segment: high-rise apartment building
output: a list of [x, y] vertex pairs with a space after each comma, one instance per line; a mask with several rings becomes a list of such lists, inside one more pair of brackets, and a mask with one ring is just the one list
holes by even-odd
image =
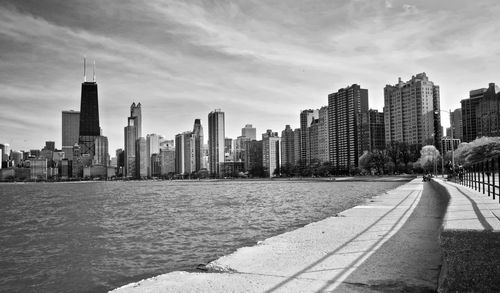
[[233, 140], [230, 138], [225, 138], [224, 141], [224, 149], [225, 157], [224, 161], [233, 161]]
[[310, 146], [309, 133], [309, 128], [312, 122], [317, 119], [319, 115], [318, 110], [309, 109], [301, 111], [300, 116], [300, 124], [301, 134], [300, 145], [301, 143], [300, 152], [301, 152], [300, 156], [300, 160], [303, 165], [309, 165], [311, 160], [310, 153], [311, 150]]
[[262, 156], [264, 171], [268, 177], [272, 177], [276, 175], [279, 176], [280, 172], [280, 142], [281, 140], [277, 132], [272, 132], [272, 130], [267, 130], [266, 133], [262, 134]]
[[80, 112], [71, 110], [69, 111], [62, 111], [62, 150], [65, 154], [65, 158], [69, 160], [73, 159], [73, 146], [79, 142], [79, 134], [80, 116]]
[[386, 148], [385, 137], [384, 113], [377, 110], [370, 109], [365, 117], [367, 118], [366, 124], [367, 124], [365, 136], [369, 137], [368, 138], [368, 149], [362, 149], [372, 152], [376, 150], [383, 150]]
[[396, 85], [387, 85], [384, 89], [384, 97], [385, 139], [387, 144], [394, 142], [401, 142], [413, 145], [426, 145], [431, 144], [439, 148], [442, 135], [442, 131], [440, 119], [440, 102], [439, 87], [429, 80], [424, 72], [412, 77], [408, 82], [402, 82], [401, 77]]
[[491, 137], [496, 137], [500, 136], [500, 88], [493, 83], [490, 83], [488, 88], [481, 99], [479, 103], [478, 107], [476, 111], [477, 131], [477, 136], [480, 137], [486, 136]]
[[[450, 119], [450, 137], [452, 133], [453, 134], [453, 138], [459, 139], [461, 141], [463, 140], [463, 136], [462, 115], [462, 110], [463, 109], [459, 108], [451, 112]], [[452, 132], [451, 130], [452, 127]]]
[[251, 140], [256, 140], [256, 128], [253, 127], [252, 124], [246, 124], [244, 128], [242, 128], [241, 135], [241, 136], [249, 138]]
[[296, 128], [294, 131], [294, 165], [298, 165], [301, 161], [301, 139], [302, 137], [300, 128]]
[[224, 162], [225, 154], [224, 156], [225, 136], [225, 119], [224, 113], [219, 108], [209, 113], [208, 118], [209, 131], [208, 134], [209, 160], [209, 167], [210, 175], [215, 177], [219, 177], [221, 173], [220, 163]]
[[286, 125], [284, 130], [282, 131], [281, 136], [281, 164], [283, 165], [287, 165], [287, 164], [292, 166], [295, 165], [295, 151], [294, 132], [290, 126], [291, 125]]
[[174, 149], [161, 149], [160, 152], [160, 172], [161, 176], [169, 176], [175, 173], [175, 158], [176, 158]]
[[95, 153], [95, 138], [101, 135], [101, 131], [99, 123], [98, 91], [98, 87], [95, 78], [95, 72], [92, 82], [87, 82], [86, 79], [85, 69], [86, 65], [84, 59], [84, 82], [82, 83], [81, 92], [80, 118], [79, 127], [79, 140], [78, 142], [81, 148], [81, 154], [89, 154], [90, 157], [93, 157]]
[[194, 153], [194, 171], [199, 172], [202, 168], [202, 164], [203, 150], [204, 139], [203, 128], [201, 124], [201, 120], [199, 119], [195, 119], [194, 126], [193, 125]]
[[109, 160], [108, 143], [108, 138], [104, 136], [97, 136], [95, 139], [95, 152], [93, 160], [93, 165], [99, 165], [107, 167], [108, 165]]
[[328, 94], [328, 108], [329, 136], [330, 144], [329, 148], [330, 154], [330, 161], [338, 172], [348, 172], [354, 167], [358, 167], [358, 159], [363, 153], [362, 144], [362, 115], [368, 111], [368, 89], [362, 89], [358, 84], [353, 85], [339, 90], [336, 93]]
[[320, 163], [329, 162], [329, 135], [328, 126], [329, 128], [328, 121], [328, 106], [324, 106], [319, 109], [318, 127], [317, 146], [317, 158]]
[[245, 158], [246, 144], [246, 142], [252, 140], [249, 138], [244, 136], [240, 136], [235, 140], [234, 157], [234, 161], [237, 162], [243, 162]]
[[487, 90], [485, 87], [480, 89], [472, 90], [469, 93], [469, 99], [464, 99], [461, 101], [462, 117], [462, 133], [464, 142], [470, 142], [476, 139], [478, 135], [476, 113], [480, 102]]

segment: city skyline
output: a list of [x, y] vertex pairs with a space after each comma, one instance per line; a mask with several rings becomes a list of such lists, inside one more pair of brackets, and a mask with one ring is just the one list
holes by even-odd
[[[493, 1], [470, 2], [464, 1], [413, 1], [412, 5], [399, 1], [347, 1], [304, 3], [268, 3], [234, 2], [230, 4], [202, 2], [185, 3], [172, 1], [165, 5], [155, 1], [140, 4], [111, 2], [90, 4], [71, 1], [60, 3], [49, 1], [5, 1], [0, 7], [0, 50], [2, 68], [0, 79], [0, 97], [4, 112], [0, 119], [0, 140], [16, 151], [42, 147], [45, 141], [55, 141], [57, 149], [61, 147], [61, 110], [79, 110], [83, 55], [96, 60], [96, 76], [99, 87], [100, 124], [104, 135], [108, 137], [110, 152], [123, 147], [123, 131], [130, 103], [139, 100], [143, 103], [143, 134], [157, 133], [171, 139], [182, 130], [191, 128], [193, 119], [200, 118], [203, 125], [208, 125], [207, 113], [220, 107], [226, 114], [226, 136], [235, 139], [244, 125], [253, 124], [259, 135], [269, 129], [281, 130], [289, 123], [294, 129], [299, 127], [299, 114], [301, 110], [326, 106], [328, 95], [356, 82], [369, 90], [369, 108], [383, 110], [383, 86], [396, 83], [399, 76], [406, 81], [416, 73], [425, 72], [441, 87], [441, 110], [460, 108], [460, 100], [468, 97], [470, 90], [482, 88], [490, 82], [498, 82], [497, 68], [500, 42], [492, 37], [500, 28], [499, 22], [492, 17], [500, 11], [500, 5]], [[443, 127], [449, 125], [449, 117], [442, 116]]]

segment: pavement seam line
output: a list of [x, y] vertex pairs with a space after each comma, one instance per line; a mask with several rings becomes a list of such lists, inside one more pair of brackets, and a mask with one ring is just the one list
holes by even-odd
[[381, 238], [377, 244], [372, 248], [370, 248], [370, 251], [360, 259], [355, 262], [355, 263], [350, 265], [350, 269], [347, 270], [330, 285], [325, 286], [318, 292], [328, 289], [328, 291], [333, 291], [348, 277], [364, 262], [372, 255], [386, 242], [393, 236], [397, 233], [406, 222], [420, 201], [423, 191], [417, 190], [418, 194], [414, 200], [412, 204], [403, 214], [393, 226], [390, 231]]

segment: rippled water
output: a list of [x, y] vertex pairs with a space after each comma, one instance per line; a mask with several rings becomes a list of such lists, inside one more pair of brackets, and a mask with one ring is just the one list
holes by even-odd
[[367, 197], [398, 186], [403, 181], [381, 182], [241, 181], [143, 181], [139, 182], [103, 182], [36, 184], [1, 184], [0, 190], [0, 292], [103, 292], [134, 281], [175, 270], [194, 270], [198, 264], [203, 264], [235, 251], [238, 247], [254, 245], [258, 241], [327, 217], [355, 205]]

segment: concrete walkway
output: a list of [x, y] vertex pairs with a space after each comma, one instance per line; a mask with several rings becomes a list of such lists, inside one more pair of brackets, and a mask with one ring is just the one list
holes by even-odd
[[443, 256], [443, 261], [439, 288], [439, 292], [500, 292], [500, 206], [498, 199], [494, 200], [486, 195], [470, 188], [453, 183], [437, 179], [432, 183], [440, 194], [447, 194], [450, 199], [443, 225], [440, 240]]

